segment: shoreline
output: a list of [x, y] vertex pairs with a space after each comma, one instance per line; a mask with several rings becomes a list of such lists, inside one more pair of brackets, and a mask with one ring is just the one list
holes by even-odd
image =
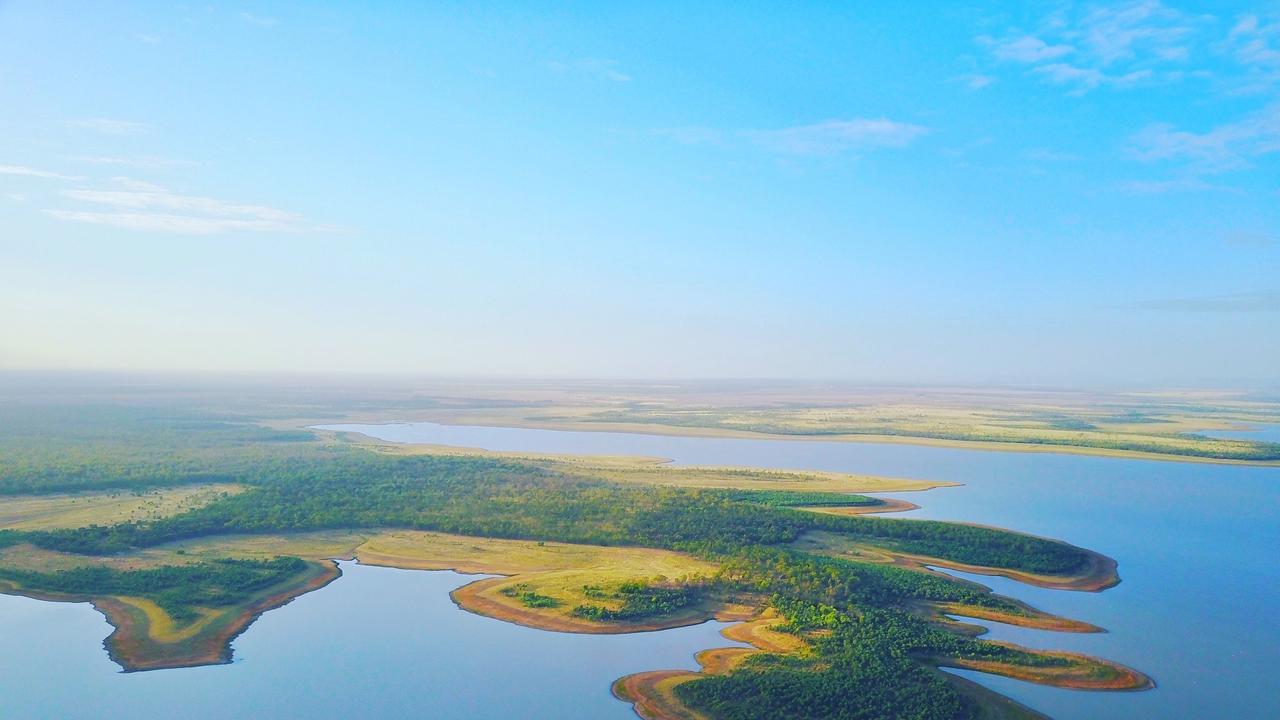
[[874, 505], [826, 506], [794, 506], [794, 509], [824, 514], [851, 516], [855, 515], [884, 514], [913, 511], [921, 508], [921, 506], [911, 502], [895, 498], [874, 498], [882, 502]]
[[[809, 551], [836, 555], [853, 550], [870, 557], [879, 557], [880, 561], [914, 569], [958, 582], [979, 585], [979, 583], [942, 572], [939, 568], [991, 577], [996, 576], [1047, 589], [1089, 592], [1100, 592], [1120, 584], [1117, 561], [1101, 553], [1061, 541], [1034, 535], [1028, 536], [1064, 545], [1084, 555], [1088, 561], [1084, 569], [1072, 575], [1040, 574], [1006, 568], [973, 565], [951, 560], [915, 554], [856, 541], [834, 547], [821, 544], [831, 535], [824, 530], [806, 532], [796, 543], [809, 543]], [[971, 523], [955, 523], [1012, 533], [1017, 532], [996, 526]]]
[[748, 656], [762, 652], [784, 652], [804, 647], [802, 639], [770, 632], [769, 628], [782, 620], [767, 610], [753, 618], [723, 629], [720, 634], [727, 639], [747, 644], [751, 647], [724, 647], [707, 649], [697, 653], [694, 658], [700, 666], [698, 670], [653, 670], [630, 674], [615, 681], [610, 690], [617, 699], [631, 703], [636, 714], [645, 720], [705, 720], [705, 716], [688, 708], [675, 697], [672, 691], [674, 686], [702, 676], [728, 673]]
[[980, 606], [955, 603], [934, 603], [928, 606], [934, 619], [940, 616], [953, 625], [958, 632], [976, 637], [980, 637], [991, 632], [988, 627], [975, 623], [965, 622], [969, 620], [986, 621], [1031, 629], [1069, 633], [1106, 633], [1106, 629], [1096, 625], [1038, 610], [1014, 598], [1006, 598], [1030, 612], [1025, 615], [1012, 614]]
[[[451, 591], [450, 598], [461, 610], [489, 618], [546, 631], [581, 634], [627, 634], [659, 631], [702, 624], [711, 620], [734, 621], [751, 616], [744, 606], [715, 602], [705, 602], [653, 620], [601, 622], [578, 617], [546, 608], [533, 608], [522, 605], [516, 599], [500, 593], [500, 589], [516, 581], [538, 582], [539, 578], [561, 576], [574, 566], [566, 567], [546, 558], [530, 566], [513, 565], [502, 557], [462, 559], [455, 556], [415, 557], [372, 547], [375, 539], [357, 546], [353, 552], [355, 560], [362, 565], [412, 570], [444, 570], [465, 574], [490, 576], [472, 580]], [[594, 551], [615, 552], [618, 548], [547, 542], [536, 545], [539, 550], [555, 553], [565, 548], [589, 548]], [[518, 547], [534, 545], [534, 541], [486, 539]], [[614, 555], [590, 559], [594, 565], [620, 562]], [[657, 551], [666, 556], [692, 562], [689, 555], [668, 551]], [[471, 541], [475, 538], [422, 531], [429, 537], [454, 537]], [[636, 549], [649, 552], [653, 549]]]
[[[1088, 557], [1088, 565], [1084, 571], [1068, 576], [1040, 574], [1010, 569], [971, 565], [955, 561], [905, 553], [892, 552], [906, 564], [914, 564], [927, 572], [942, 574], [953, 580], [970, 581], [933, 570], [930, 566], [990, 577], [997, 576], [1041, 588], [1096, 593], [1119, 585], [1122, 580], [1118, 573], [1118, 561], [1101, 553], [1058, 540], [1032, 535], [1029, 536], [1063, 544]], [[957, 523], [1007, 532], [1013, 531], [995, 526], [972, 523]]]
[[742, 620], [743, 613], [730, 609], [696, 609], [670, 615], [660, 620], [645, 622], [622, 622], [602, 623], [565, 616], [550, 616], [495, 600], [482, 594], [508, 581], [511, 576], [501, 575], [497, 577], [476, 580], [452, 591], [449, 596], [460, 609], [481, 616], [549, 632], [610, 635], [654, 632], [698, 625], [714, 620], [725, 622]]
[[[135, 659], [130, 659], [120, 640], [112, 641], [117, 635], [123, 636], [123, 629], [120, 625], [104, 642], [110, 657], [124, 668], [124, 672], [135, 672], [152, 670], [225, 664], [232, 662], [232, 642], [266, 612], [286, 605], [302, 595], [324, 587], [341, 576], [341, 571], [336, 562], [330, 560], [320, 563], [320, 571], [301, 586], [282, 589], [252, 604], [239, 613], [226, 625], [207, 641], [210, 647], [176, 664], [172, 662], [140, 662]], [[112, 617], [103, 611], [110, 623]]]
[[[1150, 676], [1122, 664], [1079, 653], [1058, 651], [1038, 651], [1041, 655], [1080, 663], [1085, 668], [1101, 669], [1103, 674], [1091, 669], [1083, 674], [1063, 672], [1058, 668], [1041, 668], [991, 661], [956, 658], [927, 658], [928, 662], [936, 666], [970, 670], [993, 674], [1033, 683], [1074, 690], [1137, 692], [1156, 688], [1156, 683]], [[1012, 643], [997, 641], [989, 641], [995, 644], [1019, 650], [1028, 649]]]

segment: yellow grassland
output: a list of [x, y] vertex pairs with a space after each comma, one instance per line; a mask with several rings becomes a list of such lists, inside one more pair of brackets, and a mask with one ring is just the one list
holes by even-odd
[[45, 530], [83, 527], [92, 524], [107, 525], [155, 519], [179, 514], [203, 506], [227, 494], [234, 494], [244, 491], [244, 486], [228, 483], [168, 487], [138, 492], [125, 490], [29, 496], [11, 496], [0, 499], [0, 529], [29, 530]]
[[122, 596], [115, 596], [118, 601], [136, 609], [146, 617], [145, 632], [153, 642], [167, 644], [179, 642], [193, 638], [205, 629], [222, 614], [212, 609], [202, 608], [197, 611], [199, 618], [191, 623], [177, 624], [165, 611], [152, 601], [145, 598]]

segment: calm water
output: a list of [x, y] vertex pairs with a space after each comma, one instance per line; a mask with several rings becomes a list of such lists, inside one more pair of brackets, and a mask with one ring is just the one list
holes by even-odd
[[608, 690], [614, 679], [633, 672], [659, 668], [697, 668], [692, 654], [708, 647], [736, 645], [717, 634], [726, 624], [715, 623], [654, 633], [608, 636], [574, 635], [534, 630], [467, 613], [454, 606], [447, 593], [477, 578], [450, 572], [407, 571], [343, 563], [344, 577], [262, 617], [234, 642], [236, 662], [229, 665], [123, 674], [100, 646], [111, 627], [87, 604], [51, 603], [0, 595], [0, 717], [10, 720], [100, 720], [104, 718], [163, 718], [175, 720], [274, 719], [431, 718], [435, 720], [506, 720], [512, 718], [635, 719], [630, 706], [614, 699]]
[[659, 456], [685, 463], [844, 471], [963, 482], [965, 486], [891, 495], [906, 498], [925, 506], [911, 516], [988, 523], [1059, 538], [1105, 553], [1119, 560], [1122, 585], [1099, 594], [1044, 590], [997, 578], [978, 578], [992, 588], [1047, 610], [1101, 625], [1111, 632], [1099, 635], [1072, 635], [994, 625], [992, 636], [1040, 647], [1083, 651], [1130, 664], [1154, 676], [1160, 688], [1142, 693], [1105, 693], [1062, 690], [973, 673], [966, 675], [1057, 718], [1122, 718], [1229, 717], [1236, 720], [1280, 718], [1280, 701], [1273, 689], [1280, 663], [1280, 571], [1275, 558], [1280, 545], [1280, 468], [1260, 468], [1047, 454], [993, 452], [885, 444], [690, 438], [627, 434], [447, 426], [421, 423], [372, 426], [326, 426], [331, 429], [359, 431], [389, 441], [435, 443], [503, 450]]
[[1252, 423], [1244, 430], [1206, 430], [1196, 431], [1200, 434], [1210, 437], [1226, 439], [1245, 440], [1260, 442], [1280, 443], [1280, 423]]

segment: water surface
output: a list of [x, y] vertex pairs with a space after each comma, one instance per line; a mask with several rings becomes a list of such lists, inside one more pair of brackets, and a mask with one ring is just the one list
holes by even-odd
[[361, 432], [389, 441], [443, 444], [511, 451], [657, 456], [683, 463], [842, 471], [963, 482], [965, 486], [894, 495], [924, 506], [909, 516], [981, 522], [1067, 540], [1117, 558], [1123, 583], [1100, 594], [1045, 590], [997, 578], [979, 578], [984, 584], [1049, 611], [1091, 622], [1110, 630], [1100, 635], [1063, 634], [994, 625], [992, 636], [1040, 647], [1088, 652], [1134, 666], [1154, 677], [1160, 688], [1150, 692], [1114, 693], [1063, 690], [974, 673], [965, 675], [1055, 717], [1129, 720], [1181, 717], [1229, 717], [1240, 720], [1280, 718], [1274, 673], [1280, 668], [1280, 569], [1274, 556], [1280, 545], [1280, 468], [1217, 465], [1039, 453], [1000, 452], [892, 444], [702, 438], [615, 433], [448, 426], [416, 423], [385, 425], [333, 425], [325, 428]]
[[177, 720], [223, 720], [233, 718], [336, 720], [428, 717], [437, 720], [507, 720], [513, 718], [565, 718], [571, 720], [635, 720], [631, 706], [611, 697], [610, 686], [616, 678], [638, 671], [665, 668], [697, 669], [693, 654], [708, 647], [738, 645], [718, 635], [725, 624], [716, 622], [659, 632], [624, 635], [580, 635], [539, 631], [469, 613], [454, 606], [447, 593], [478, 578], [447, 571], [410, 571], [342, 563], [343, 576], [326, 587], [265, 614], [234, 642], [235, 662], [227, 665], [122, 674], [100, 645], [112, 628], [87, 604], [50, 603], [0, 594], [0, 716], [8, 720], [100, 720], [104, 718], [165, 718]]
[[1280, 443], [1280, 423], [1249, 423], [1245, 429], [1223, 430], [1200, 430], [1195, 433], [1205, 436], [1215, 438], [1263, 442]]

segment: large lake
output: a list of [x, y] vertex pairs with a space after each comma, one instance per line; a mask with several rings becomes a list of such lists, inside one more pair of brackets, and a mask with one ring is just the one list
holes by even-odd
[[657, 456], [683, 463], [841, 471], [962, 482], [964, 486], [895, 495], [924, 506], [908, 516], [981, 522], [1059, 538], [1117, 558], [1123, 583], [1102, 593], [1048, 591], [997, 578], [976, 578], [1002, 593], [1023, 599], [1046, 610], [1107, 627], [1107, 634], [1072, 635], [994, 625], [992, 636], [1034, 646], [1087, 652], [1129, 664], [1153, 676], [1160, 687], [1150, 692], [1114, 693], [1063, 690], [974, 673], [965, 675], [1057, 718], [1139, 719], [1198, 717], [1272, 720], [1280, 716], [1280, 694], [1275, 692], [1280, 653], [1280, 468], [1134, 460], [1061, 454], [998, 452], [890, 444], [673, 437], [652, 435], [411, 424], [325, 426], [329, 429], [361, 432], [388, 441], [430, 443], [515, 451]]
[[[1280, 717], [1275, 675], [1280, 668], [1280, 573], [1275, 556], [1280, 544], [1280, 469], [878, 444], [718, 439], [416, 424], [327, 426], [392, 440], [511, 450], [659, 456], [685, 463], [830, 470], [956, 481], [965, 486], [896, 495], [924, 506], [912, 516], [983, 522], [1064, 539], [1118, 558], [1123, 584], [1099, 594], [1041, 590], [998, 578], [976, 578], [1000, 591], [1054, 612], [1102, 625], [1112, 632], [1100, 635], [1070, 635], [995, 626], [992, 635], [1039, 647], [1081, 650], [1132, 665], [1154, 676], [1160, 688], [1142, 693], [1096, 693], [1062, 690], [968, 672], [968, 676], [1057, 718], [1152, 718], [1221, 717], [1243, 720]], [[609, 696], [609, 685], [618, 676], [646, 669], [696, 667], [691, 655], [699, 649], [730, 644], [718, 635], [720, 623], [628, 636], [581, 636], [533, 630], [466, 613], [451, 603], [447, 592], [475, 578], [447, 572], [399, 571], [344, 563], [344, 577], [264, 616], [235, 641], [235, 664], [122, 675], [99, 644], [111, 629], [91, 607], [0, 596], [0, 717], [66, 719], [115, 717], [216, 718], [353, 718], [420, 717], [490, 720], [522, 718], [633, 719], [630, 707]]]

